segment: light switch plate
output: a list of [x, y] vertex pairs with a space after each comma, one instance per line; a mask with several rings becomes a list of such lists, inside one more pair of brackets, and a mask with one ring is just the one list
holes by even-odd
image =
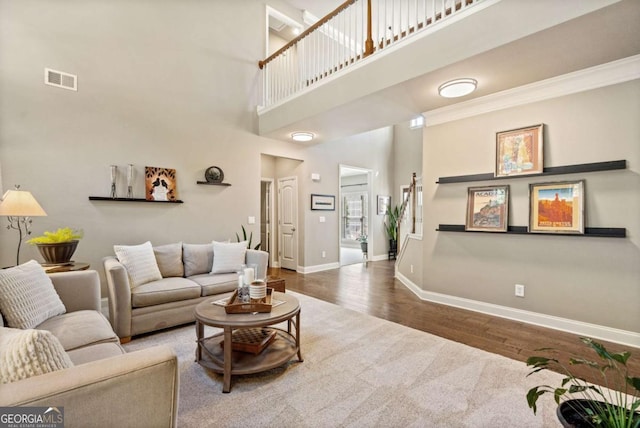
[[326, 217], [324, 216], [320, 216], [319, 218], [319, 222], [321, 223], [325, 223], [326, 221]]
[[256, 218], [253, 216], [249, 216], [248, 219], [248, 224], [255, 224], [256, 222]]

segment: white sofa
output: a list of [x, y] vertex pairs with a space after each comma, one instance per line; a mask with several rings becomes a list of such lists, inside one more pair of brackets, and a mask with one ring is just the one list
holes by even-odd
[[[55, 290], [67, 312], [52, 317], [34, 327], [36, 332], [51, 332], [58, 340], [74, 366], [36, 375], [0, 385], [0, 407], [17, 406], [64, 407], [64, 427], [120, 426], [135, 427], [175, 427], [178, 405], [179, 376], [177, 356], [169, 346], [159, 346], [127, 354], [120, 345], [117, 337], [106, 318], [100, 313], [100, 283], [97, 271], [88, 271], [58, 273], [49, 275]], [[3, 339], [15, 334], [17, 329], [7, 327], [4, 318], [0, 316], [0, 356], [8, 341]]]
[[[222, 253], [214, 254], [214, 244], [190, 244], [177, 243], [152, 247], [161, 277], [157, 279], [133, 286], [131, 268], [125, 267], [126, 261], [110, 256], [103, 259], [108, 288], [109, 314], [112, 326], [122, 343], [126, 343], [133, 336], [195, 321], [194, 308], [200, 302], [213, 296], [233, 291], [237, 286], [237, 275], [236, 271], [217, 273], [210, 273], [215, 269], [217, 259], [222, 261]], [[244, 249], [242, 263], [258, 265], [256, 276], [261, 279], [266, 277], [268, 258], [268, 253], [260, 250]]]

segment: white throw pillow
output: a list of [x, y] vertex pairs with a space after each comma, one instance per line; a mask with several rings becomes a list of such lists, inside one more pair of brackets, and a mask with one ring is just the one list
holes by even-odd
[[25, 330], [6, 328], [0, 328], [0, 383], [4, 384], [74, 366], [59, 340], [49, 331], [29, 329]]
[[9, 327], [24, 329], [33, 328], [50, 318], [65, 313], [66, 309], [55, 290], [51, 281], [39, 263], [33, 260], [12, 268], [0, 270], [0, 309]]
[[229, 243], [213, 241], [213, 266], [211, 272], [212, 274], [221, 273], [230, 273], [239, 271], [245, 262], [245, 258], [247, 247], [247, 241], [244, 241], [236, 243]]
[[182, 257], [182, 242], [177, 243], [158, 246], [154, 246], [153, 249], [157, 264], [163, 278], [172, 277], [182, 277], [184, 274], [184, 267]]
[[114, 251], [117, 258], [124, 266], [129, 276], [131, 289], [153, 281], [163, 279], [158, 267], [151, 243], [148, 241], [142, 244], [130, 246], [120, 245], [114, 245]]

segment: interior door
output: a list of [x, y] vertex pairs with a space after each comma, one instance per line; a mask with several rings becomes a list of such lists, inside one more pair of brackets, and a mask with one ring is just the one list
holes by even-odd
[[271, 241], [272, 202], [271, 193], [272, 181], [263, 180], [261, 183], [261, 212], [260, 235], [261, 250], [266, 251], [270, 253], [270, 265], [273, 266], [272, 248]]
[[297, 216], [298, 211], [297, 194], [297, 177], [278, 178], [278, 224], [279, 250], [280, 266], [286, 269], [297, 270], [298, 262], [298, 242], [297, 225], [298, 221]]

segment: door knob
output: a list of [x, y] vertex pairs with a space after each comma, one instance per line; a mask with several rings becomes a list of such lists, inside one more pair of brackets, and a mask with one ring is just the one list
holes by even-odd
[[293, 232], [297, 231], [296, 230], [296, 228], [294, 227], [290, 230]]

